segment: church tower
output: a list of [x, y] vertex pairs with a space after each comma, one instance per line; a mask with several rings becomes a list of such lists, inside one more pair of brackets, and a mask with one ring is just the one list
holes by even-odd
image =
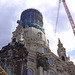
[[66, 51], [65, 48], [64, 48], [62, 43], [61, 42], [59, 38], [58, 40], [58, 50], [57, 50], [59, 57], [61, 60], [66, 61], [67, 59], [66, 55]]

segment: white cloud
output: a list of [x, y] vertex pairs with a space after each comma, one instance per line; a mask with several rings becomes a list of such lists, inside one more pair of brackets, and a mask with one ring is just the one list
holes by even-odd
[[6, 2], [6, 0], [0, 0], [0, 6], [5, 4]]
[[75, 59], [72, 60], [74, 63], [75, 66]]
[[71, 11], [75, 12], [74, 8], [75, 10], [75, 0], [71, 0], [70, 2], [70, 0], [66, 0], [66, 3], [70, 11]]
[[75, 55], [70, 57], [71, 61], [73, 61], [75, 65]]
[[57, 5], [58, 0], [47, 0], [45, 1], [53, 7]]

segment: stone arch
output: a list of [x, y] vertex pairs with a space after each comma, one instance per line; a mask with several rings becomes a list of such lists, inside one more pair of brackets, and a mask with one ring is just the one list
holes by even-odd
[[48, 74], [49, 75], [56, 75], [56, 72], [54, 70], [50, 70]]
[[36, 67], [33, 66], [35, 65], [28, 65], [27, 69], [29, 69], [29, 68], [33, 70], [33, 75], [37, 74], [36, 73]]

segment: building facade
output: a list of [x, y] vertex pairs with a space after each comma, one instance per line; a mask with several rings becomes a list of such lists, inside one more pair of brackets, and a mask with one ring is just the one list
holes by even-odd
[[58, 56], [56, 55], [52, 52], [51, 51], [49, 47], [49, 41], [50, 40], [46, 39], [45, 33], [43, 27], [43, 17], [42, 15], [38, 10], [34, 9], [28, 9], [24, 11], [23, 11], [21, 15], [20, 20], [17, 21], [18, 25], [16, 28], [16, 29], [13, 33], [12, 40], [13, 41], [6, 46], [1, 49], [0, 54], [0, 66], [4, 68], [5, 72], [6, 71], [8, 75], [75, 75], [75, 66], [71, 60], [70, 62], [70, 58], [66, 56], [66, 50], [63, 46], [63, 45], [60, 40], [59, 38], [58, 41], [58, 48], [57, 50]]

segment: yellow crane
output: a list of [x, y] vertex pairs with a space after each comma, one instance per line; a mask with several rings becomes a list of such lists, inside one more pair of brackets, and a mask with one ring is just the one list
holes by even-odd
[[[65, 1], [66, 0], [62, 0], [62, 2], [66, 11], [67, 15], [71, 25], [74, 35], [75, 35], [75, 25], [72, 17], [69, 10], [67, 5]], [[57, 15], [56, 26], [57, 28], [58, 19], [60, 6], [61, 0], [59, 0], [58, 12]], [[55, 34], [56, 32], [56, 27], [55, 29]]]
[[7, 75], [5, 71], [0, 67], [0, 74], [3, 75]]

